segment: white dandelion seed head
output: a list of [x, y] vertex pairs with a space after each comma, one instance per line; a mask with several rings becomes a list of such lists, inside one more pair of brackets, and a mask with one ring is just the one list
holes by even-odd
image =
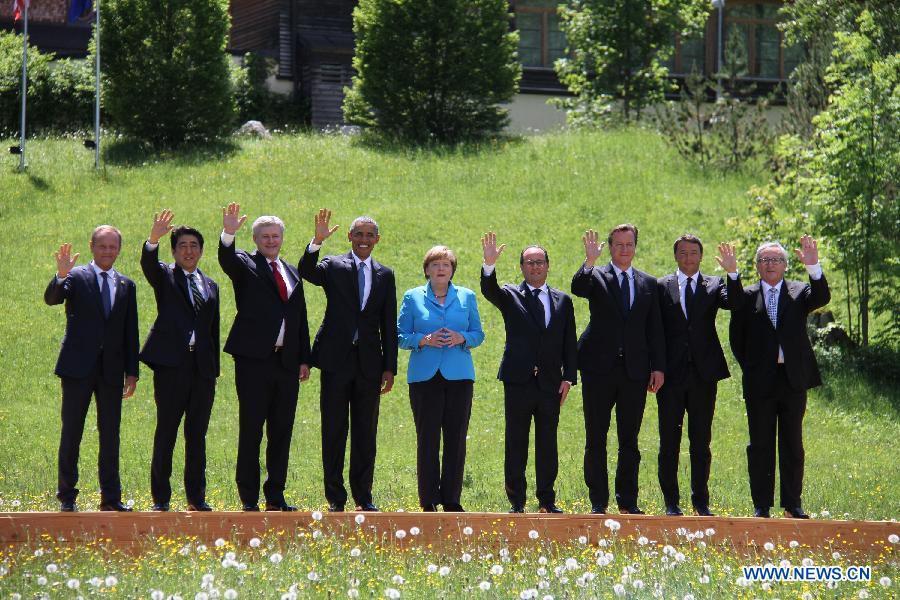
[[226, 543], [224, 539], [222, 538], [217, 538], [214, 543], [214, 545], [218, 548], [223, 547]]
[[865, 599], [869, 598], [869, 594], [867, 590], [863, 589], [860, 589], [858, 593], [858, 597], [861, 599]]
[[461, 557], [462, 562], [464, 563], [468, 563], [472, 560], [472, 556], [468, 553], [463, 553]]
[[780, 567], [784, 568], [788, 568], [791, 566], [791, 562], [787, 559], [782, 559], [779, 564]]
[[538, 568], [536, 572], [538, 576], [543, 577], [545, 577], [548, 573], [546, 568], [542, 566]]
[[96, 576], [89, 579], [87, 583], [93, 587], [99, 587], [103, 585], [103, 580], [99, 577]]
[[605, 567], [609, 565], [609, 560], [604, 556], [606, 555], [600, 555], [596, 560], [596, 564], [600, 567]]
[[578, 569], [579, 565], [576, 559], [571, 557], [565, 560], [565, 566], [567, 570], [573, 570]]
[[499, 552], [499, 556], [505, 558], [509, 556], [509, 552], [508, 548], [501, 548]]
[[463, 529], [463, 534], [468, 536], [473, 534], [473, 530], [472, 527], [468, 526], [465, 526]]
[[715, 529], [711, 528], [707, 528], [705, 531], [705, 535], [708, 536], [712, 536], [716, 534]]
[[323, 513], [320, 511], [316, 510], [311, 513], [311, 518], [315, 521], [321, 521], [323, 517]]
[[150, 594], [151, 600], [164, 600], [165, 596], [164, 592], [160, 590], [156, 589], [152, 590]]
[[362, 514], [357, 514], [354, 519], [357, 524], [360, 525], [364, 523], [365, 521], [365, 516]]
[[439, 576], [444, 577], [445, 577], [450, 574], [450, 568], [446, 566], [442, 566], [438, 571]]
[[689, 594], [687, 594], [683, 596], [683, 600], [695, 600], [695, 598], [693, 594], [687, 593]]
[[209, 595], [205, 592], [199, 592], [194, 596], [194, 600], [209, 600]]
[[789, 543], [789, 547], [793, 549], [799, 547], [799, 542], [795, 540], [791, 540]]
[[34, 552], [34, 556], [36, 557], [40, 557], [43, 556], [45, 552], [43, 548], [37, 548]]
[[585, 571], [582, 576], [586, 582], [590, 583], [591, 582], [595, 579], [595, 574], [589, 571]]
[[197, 552], [199, 553], [203, 553], [207, 551], [207, 546], [203, 544], [201, 544], [197, 546]]
[[624, 597], [626, 593], [625, 586], [620, 583], [618, 583], [613, 586], [613, 590], [614, 594], [618, 597]]
[[520, 600], [530, 600], [538, 597], [538, 591], [535, 589], [527, 589], [520, 592], [519, 596]]
[[478, 586], [481, 591], [486, 591], [490, 590], [492, 584], [488, 581], [481, 581]]
[[281, 596], [281, 600], [297, 600], [297, 596], [296, 592], [291, 592], [290, 591], [283, 593]]
[[236, 553], [231, 551], [226, 553], [225, 557], [228, 561], [232, 561], [232, 562], [236, 560]]
[[548, 561], [548, 559], [544, 556], [540, 556], [538, 559], [538, 564], [542, 566], [543, 566], [547, 565]]
[[230, 588], [225, 590], [223, 597], [227, 600], [232, 600], [237, 599], [238, 595], [237, 591], [232, 588]]
[[207, 587], [213, 583], [214, 579], [214, 575], [210, 573], [202, 575], [201, 583], [201, 587]]
[[750, 583], [748, 579], [742, 576], [741, 576], [737, 578], [736, 583], [739, 587], [747, 587], [751, 584]]
[[686, 558], [685, 554], [681, 552], [677, 552], [674, 557], [677, 562], [683, 562], [687, 559]]
[[39, 586], [43, 586], [47, 584], [48, 581], [46, 577], [42, 576], [38, 576], [40, 577], [37, 577], [36, 581]]
[[769, 591], [771, 588], [771, 584], [768, 582], [763, 582], [761, 585], [761, 589], [765, 591]]
[[673, 546], [669, 545], [665, 545], [663, 549], [663, 553], [667, 555], [673, 555], [677, 552], [675, 548]]
[[679, 536], [686, 536], [688, 532], [686, 528], [682, 527], [680, 527], [676, 529], [676, 534]]
[[49, 563], [46, 567], [46, 572], [50, 574], [56, 573], [58, 570], [58, 566], [54, 563]]
[[695, 535], [694, 533], [690, 532], [686, 534], [686, 538], [689, 543], [690, 542], [694, 540], [696, 536]]
[[497, 564], [496, 564], [491, 567], [490, 571], [491, 575], [495, 576], [499, 576], [503, 574], [504, 570], [504, 569], [501, 565]]
[[361, 555], [361, 551], [359, 547], [354, 547], [354, 548], [350, 550], [350, 556], [353, 557], [358, 557]]
[[841, 558], [841, 554], [838, 552], [836, 551], [832, 553], [832, 557], [834, 560], [838, 560]]
[[603, 547], [607, 547], [609, 543], [606, 539], [599, 539], [598, 542], [598, 546]]
[[705, 535], [703, 530], [698, 530], [694, 532], [694, 537], [698, 539], [702, 539], [704, 536]]
[[401, 595], [398, 589], [391, 588], [387, 588], [385, 591], [385, 596], [390, 599], [393, 600], [399, 599]]
[[404, 539], [406, 537], [407, 533], [404, 529], [400, 529], [395, 532], [395, 537], [400, 540]]
[[313, 571], [310, 571], [307, 575], [307, 579], [310, 581], [314, 582], [319, 580], [319, 576], [317, 572]]
[[900, 536], [897, 535], [899, 534], [889, 534], [888, 539], [889, 543], [893, 544], [897, 544], [900, 540]]
[[319, 530], [314, 530], [312, 533], [312, 538], [317, 540], [321, 538], [322, 536], [322, 532]]
[[414, 536], [415, 536], [419, 535], [421, 531], [419, 527], [415, 526], [414, 526], [410, 528], [409, 533]]
[[261, 541], [258, 537], [254, 537], [249, 540], [249, 546], [252, 548], [259, 548], [261, 545]]
[[347, 591], [348, 598], [355, 599], [359, 597], [359, 593], [358, 589], [354, 588], [349, 588]]
[[392, 582], [396, 585], [401, 585], [405, 583], [405, 580], [401, 575], [397, 574], [392, 577]]
[[80, 588], [80, 580], [75, 578], [71, 578], [69, 579], [68, 579], [66, 584], [69, 589], [71, 589], [76, 590]]
[[528, 535], [530, 539], [534, 540], [538, 539], [539, 535], [537, 531], [533, 529], [529, 531]]
[[889, 577], [885, 576], [879, 579], [879, 583], [882, 587], [886, 588], [891, 587], [892, 583], [892, 581]]
[[814, 565], [814, 562], [812, 558], [807, 557], [802, 560], [802, 565], [805, 567], [809, 567]]
[[771, 552], [773, 551], [775, 547], [773, 543], [771, 542], [765, 542], [764, 547], [765, 551]]
[[710, 580], [709, 576], [704, 574], [699, 577], [699, 583], [704, 584], [709, 584]]
[[135, 501], [132, 499], [128, 499], [126, 502], [126, 506], [130, 508], [133, 508]]
[[648, 544], [649, 542], [648, 538], [644, 536], [640, 536], [637, 541], [640, 546], [644, 546]]
[[283, 557], [280, 553], [274, 552], [276, 553], [271, 554], [269, 558], [270, 562], [273, 564], [278, 564], [283, 561]]
[[432, 563], [428, 565], [427, 564], [426, 571], [431, 574], [438, 572], [438, 566]]
[[584, 545], [588, 544], [588, 540], [587, 536], [581, 535], [583, 536], [579, 536], [578, 540], [579, 544]]
[[637, 579], [632, 582], [632, 584], [633, 588], [637, 590], [642, 590], [643, 589], [645, 584], [642, 580], [638, 579]]

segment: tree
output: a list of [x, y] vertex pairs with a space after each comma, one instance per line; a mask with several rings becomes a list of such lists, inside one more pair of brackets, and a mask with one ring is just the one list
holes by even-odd
[[516, 56], [517, 34], [510, 32], [507, 0], [361, 0], [354, 12], [356, 47], [353, 63], [356, 72], [351, 89], [345, 90], [344, 114], [349, 122], [375, 127], [389, 135], [416, 142], [450, 142], [478, 137], [500, 131], [508, 121], [507, 110], [498, 105], [513, 99], [521, 72]]
[[614, 103], [621, 102], [621, 116], [626, 122], [640, 119], [642, 109], [663, 99], [666, 88], [667, 70], [659, 62], [670, 51], [676, 32], [688, 33], [699, 29], [706, 19], [709, 3], [705, 0], [570, 0], [568, 5], [560, 8], [562, 27], [568, 42], [569, 57], [557, 60], [556, 69], [561, 81], [577, 97], [561, 103], [568, 111], [573, 122], [590, 122], [612, 116]]
[[225, 46], [230, 25], [227, 0], [111, 0], [105, 3], [101, 15], [101, 52], [105, 82], [105, 99], [108, 112], [115, 124], [125, 133], [155, 146], [176, 146], [186, 142], [213, 140], [229, 134], [234, 125], [235, 107]]

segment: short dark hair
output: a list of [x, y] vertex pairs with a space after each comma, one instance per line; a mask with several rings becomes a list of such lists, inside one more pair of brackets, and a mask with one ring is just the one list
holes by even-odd
[[535, 248], [541, 250], [544, 254], [545, 260], [549, 265], [549, 256], [547, 250], [543, 246], [536, 244], [535, 244], [524, 247], [520, 254], [520, 266], [524, 264], [524, 252], [530, 249]]
[[191, 235], [197, 238], [201, 249], [203, 249], [204, 243], [204, 239], [201, 233], [197, 230], [188, 226], [182, 225], [174, 228], [171, 233], [170, 241], [172, 250], [174, 251], [177, 245], [179, 238], [186, 235]]
[[638, 240], [638, 228], [634, 225], [629, 223], [625, 223], [616, 226], [608, 233], [607, 243], [610, 247], [612, 243], [612, 238], [614, 233], [619, 232], [629, 231], [633, 233], [635, 246], [637, 246]]
[[702, 256], [703, 252], [703, 246], [702, 242], [699, 237], [692, 234], [687, 233], [682, 235], [676, 239], [673, 245], [673, 254], [677, 255], [677, 248], [679, 243], [682, 242], [692, 243], [698, 245]]

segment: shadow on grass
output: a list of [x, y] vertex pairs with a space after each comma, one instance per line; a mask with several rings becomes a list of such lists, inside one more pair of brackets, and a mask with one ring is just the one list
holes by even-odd
[[849, 412], [865, 412], [877, 415], [883, 415], [896, 422], [900, 422], [900, 393], [897, 388], [900, 381], [900, 353], [893, 349], [881, 347], [847, 354], [841, 353], [838, 358], [819, 355], [824, 384], [819, 390], [819, 395], [830, 404]]
[[463, 141], [455, 143], [442, 143], [438, 142], [422, 143], [405, 140], [371, 131], [364, 131], [352, 139], [353, 146], [379, 152], [384, 154], [412, 159], [455, 157], [477, 158], [486, 154], [501, 153], [524, 142], [525, 138], [519, 135], [507, 134]]
[[103, 159], [106, 164], [127, 167], [137, 167], [164, 162], [190, 166], [231, 158], [240, 148], [239, 142], [230, 139], [212, 142], [187, 144], [176, 148], [157, 148], [141, 142], [124, 138], [112, 141], [106, 144], [103, 149]]

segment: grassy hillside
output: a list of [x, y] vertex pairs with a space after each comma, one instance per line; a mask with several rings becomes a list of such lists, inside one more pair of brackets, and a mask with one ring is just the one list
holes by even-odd
[[[235, 314], [232, 288], [216, 262], [214, 248], [221, 225], [221, 206], [239, 201], [251, 220], [261, 214], [278, 214], [287, 224], [284, 258], [295, 262], [312, 235], [314, 210], [330, 207], [342, 229], [326, 244], [325, 253], [346, 252], [346, 227], [357, 214], [369, 214], [379, 221], [383, 234], [375, 256], [396, 270], [399, 291], [422, 283], [421, 258], [430, 245], [444, 243], [456, 250], [460, 263], [455, 283], [478, 289], [481, 233], [492, 228], [510, 248], [498, 265], [500, 280], [518, 280], [517, 250], [528, 243], [544, 243], [552, 259], [550, 284], [568, 291], [570, 279], [583, 257], [580, 235], [589, 226], [604, 232], [617, 223], [631, 220], [641, 228], [636, 266], [657, 276], [674, 269], [670, 240], [689, 230], [709, 242], [704, 270], [714, 274], [713, 243], [727, 238], [725, 219], [745, 213], [747, 189], [764, 175], [705, 177], [686, 165], [652, 133], [630, 132], [554, 135], [470, 149], [433, 153], [368, 148], [342, 137], [296, 136], [245, 142], [216, 154], [121, 158], [99, 175], [92, 171], [92, 158], [74, 139], [31, 142], [27, 175], [5, 167], [0, 175], [0, 302], [5, 309], [0, 324], [0, 510], [55, 510], [56, 455], [59, 431], [59, 382], [52, 372], [64, 325], [63, 309], [42, 304], [42, 293], [55, 268], [52, 253], [61, 242], [72, 242], [88, 261], [87, 239], [94, 225], [110, 222], [123, 229], [124, 247], [117, 268], [137, 281], [142, 340], [155, 316], [153, 295], [138, 266], [140, 244], [148, 234], [154, 211], [171, 207], [178, 222], [197, 226], [207, 237], [207, 253], [200, 266], [221, 284], [223, 337]], [[900, 483], [897, 479], [896, 439], [899, 433], [896, 391], [877, 389], [853, 375], [829, 378], [828, 388], [811, 394], [805, 426], [807, 457], [804, 503], [809, 512], [857, 518], [888, 518], [900, 516]], [[477, 372], [463, 503], [468, 509], [506, 510], [502, 464], [502, 389], [495, 377], [504, 339], [500, 314], [486, 302], [480, 304], [487, 340], [473, 352]], [[382, 403], [374, 496], [384, 509], [416, 509], [415, 440], [405, 381], [406, 355], [401, 353], [399, 382]], [[747, 424], [737, 378], [721, 383], [713, 434], [712, 501], [714, 512], [742, 515], [752, 511], [746, 467]], [[225, 356], [208, 438], [210, 502], [220, 509], [239, 507], [234, 482], [238, 414], [231, 361]], [[149, 473], [154, 415], [150, 371], [144, 366], [137, 394], [123, 407], [122, 470], [125, 497], [144, 510], [150, 507]], [[287, 497], [304, 508], [322, 508], [317, 372], [302, 388], [294, 434]], [[579, 512], [589, 508], [582, 470], [584, 435], [580, 390], [576, 387], [563, 410], [560, 431], [561, 462], [557, 493], [561, 507]], [[662, 500], [656, 480], [657, 412], [654, 397], [649, 398], [641, 435], [640, 503], [647, 511], [661, 512]], [[82, 508], [96, 505], [96, 432], [92, 408], [82, 449]], [[309, 285], [307, 295], [313, 334], [324, 312], [324, 295]], [[175, 507], [182, 507], [179, 445], [173, 484]], [[687, 442], [682, 441], [682, 497], [688, 502]], [[578, 329], [587, 325], [587, 303], [576, 301]], [[252, 247], [248, 226], [238, 237], [239, 247]], [[614, 432], [608, 441], [612, 469], [616, 455]], [[728, 315], [721, 315], [719, 328], [725, 335]], [[533, 493], [533, 466], [529, 464], [529, 494]]]

